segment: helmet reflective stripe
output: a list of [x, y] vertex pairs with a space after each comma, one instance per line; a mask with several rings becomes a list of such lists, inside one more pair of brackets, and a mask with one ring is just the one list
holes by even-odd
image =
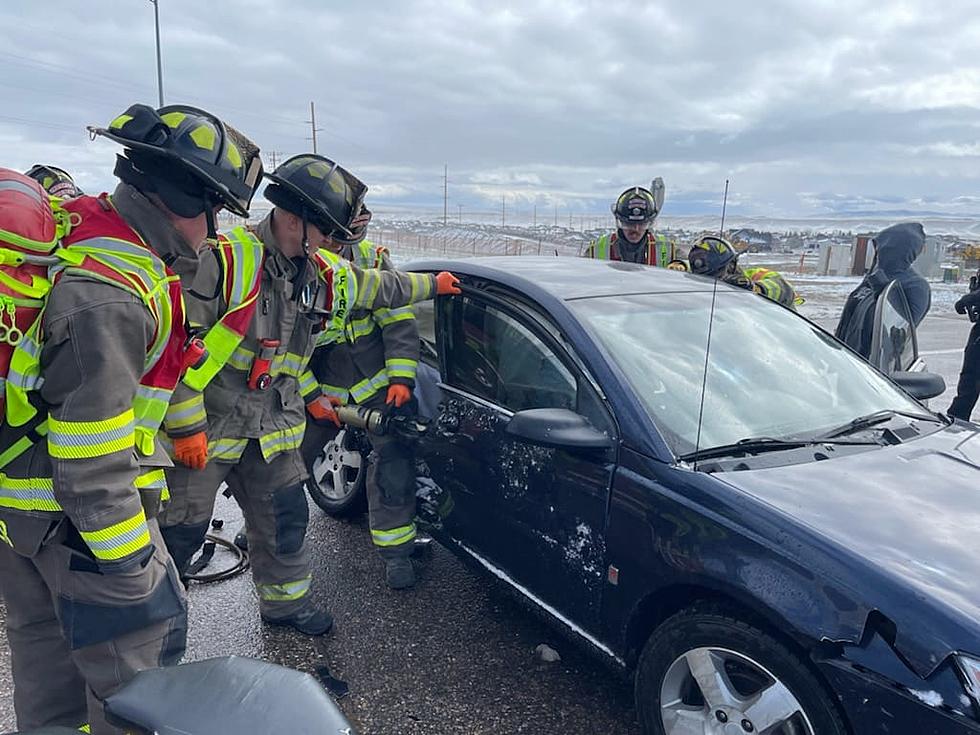
[[108, 137], [130, 150], [154, 154], [182, 166], [203, 185], [204, 190], [215, 196], [230, 210], [240, 216], [247, 216], [251, 200], [261, 177], [261, 162], [256, 145], [239, 133], [208, 112], [190, 106], [172, 105], [155, 110], [147, 105], [135, 104], [111, 122], [108, 128], [89, 127], [91, 133]]

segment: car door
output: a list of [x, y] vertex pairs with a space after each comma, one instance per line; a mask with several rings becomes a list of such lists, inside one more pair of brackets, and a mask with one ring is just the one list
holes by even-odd
[[507, 435], [507, 425], [514, 413], [535, 408], [564, 408], [585, 415], [593, 426], [612, 435], [613, 423], [583, 370], [541, 316], [505, 298], [471, 293], [440, 303], [437, 319], [443, 402], [422, 452], [435, 484], [451, 494], [452, 512], [445, 517], [445, 531], [462, 545], [549, 605], [581, 622], [596, 620], [604, 570], [604, 536], [609, 490], [615, 464], [610, 452], [577, 452], [531, 445]]
[[919, 360], [916, 331], [905, 295], [898, 281], [892, 281], [879, 296], [876, 304], [869, 361], [873, 365], [886, 374], [924, 368], [924, 364]]

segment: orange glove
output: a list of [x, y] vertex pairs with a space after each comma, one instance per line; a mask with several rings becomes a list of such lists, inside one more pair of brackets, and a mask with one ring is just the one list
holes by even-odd
[[191, 435], [173, 438], [174, 458], [183, 465], [199, 470], [204, 469], [207, 463], [208, 442], [206, 433], [202, 431]]
[[410, 388], [403, 384], [390, 384], [387, 391], [386, 404], [394, 404], [395, 408], [399, 408], [410, 401], [412, 397], [412, 392]]
[[318, 421], [330, 421], [340, 429], [341, 424], [334, 407], [341, 405], [341, 401], [337, 398], [333, 396], [321, 396], [307, 404], [306, 408], [311, 417]]
[[453, 273], [446, 271], [436, 274], [436, 293], [439, 295], [456, 295], [462, 293], [458, 286], [459, 280]]

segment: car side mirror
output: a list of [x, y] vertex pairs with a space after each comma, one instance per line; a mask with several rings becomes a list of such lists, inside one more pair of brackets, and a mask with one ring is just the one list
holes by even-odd
[[928, 372], [916, 372], [898, 371], [888, 375], [891, 379], [913, 397], [920, 400], [927, 400], [941, 395], [946, 389], [945, 381], [941, 375]]
[[567, 409], [550, 408], [524, 410], [513, 415], [506, 427], [506, 433], [510, 436], [527, 443], [545, 447], [576, 451], [603, 451], [612, 448], [614, 442], [608, 435], [599, 431], [583, 416]]

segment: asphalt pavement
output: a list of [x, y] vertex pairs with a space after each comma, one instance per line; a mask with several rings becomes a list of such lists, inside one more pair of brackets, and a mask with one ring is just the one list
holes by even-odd
[[[498, 582], [470, 569], [437, 544], [418, 563], [420, 582], [415, 590], [392, 593], [383, 584], [381, 563], [371, 545], [365, 518], [345, 523], [327, 517], [311, 504], [310, 546], [312, 550], [315, 600], [333, 612], [337, 628], [328, 636], [318, 640], [261, 625], [249, 574], [224, 582], [193, 586], [190, 591], [190, 638], [186, 660], [233, 654], [257, 657], [313, 673], [321, 670], [346, 683], [350, 692], [339, 699], [339, 704], [361, 735], [560, 733], [567, 734], [638, 734], [630, 684], [541, 621]], [[949, 406], [970, 324], [945, 306], [926, 319], [920, 330], [919, 346], [929, 368], [945, 377], [948, 393], [930, 403], [938, 411]], [[14, 727], [8, 649], [0, 627], [0, 732]], [[236, 504], [221, 498], [215, 515], [226, 522], [222, 534], [230, 539], [241, 521]], [[544, 664], [535, 654], [535, 647], [544, 642], [560, 652], [560, 662]], [[813, 317], [831, 330], [836, 320], [813, 313]], [[220, 551], [212, 564], [219, 566], [230, 558]]]

